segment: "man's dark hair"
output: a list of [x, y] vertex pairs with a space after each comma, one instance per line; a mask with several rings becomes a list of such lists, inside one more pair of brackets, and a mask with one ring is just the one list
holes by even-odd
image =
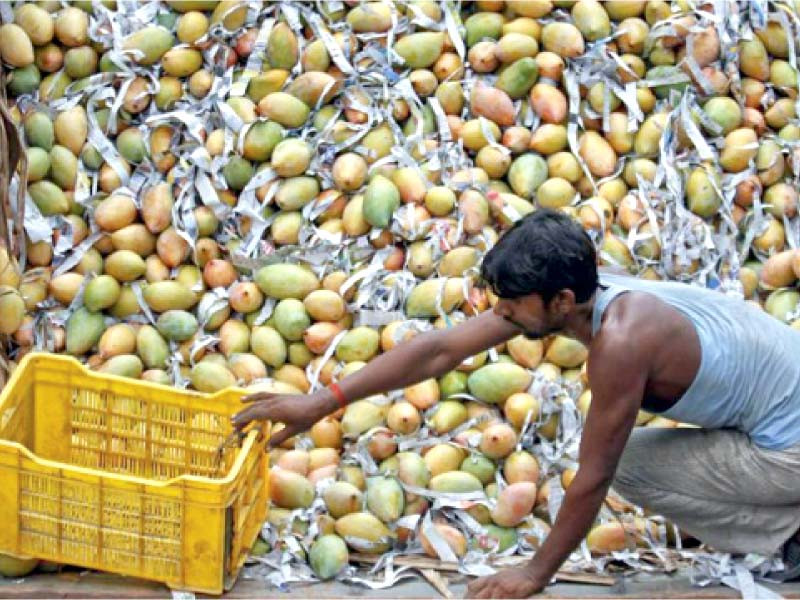
[[516, 222], [485, 256], [481, 268], [481, 276], [499, 297], [511, 299], [537, 292], [546, 304], [562, 289], [572, 289], [578, 303], [589, 301], [598, 286], [598, 276], [595, 247], [584, 229], [564, 213], [549, 209], [538, 209]]

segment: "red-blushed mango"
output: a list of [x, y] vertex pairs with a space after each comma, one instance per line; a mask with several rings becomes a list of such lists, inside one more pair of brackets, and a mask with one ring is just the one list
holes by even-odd
[[[441, 538], [443, 539], [455, 555], [460, 558], [466, 554], [467, 548], [467, 541], [463, 533], [454, 527], [443, 523], [434, 523], [433, 527]], [[420, 535], [419, 540], [426, 554], [430, 557], [436, 559], [442, 558], [438, 554], [428, 538], [425, 536], [424, 531], [420, 531]]]
[[537, 495], [537, 484], [527, 481], [513, 483], [501, 491], [498, 497], [496, 506], [491, 512], [491, 517], [495, 524], [506, 527], [514, 527], [523, 521], [532, 511]]

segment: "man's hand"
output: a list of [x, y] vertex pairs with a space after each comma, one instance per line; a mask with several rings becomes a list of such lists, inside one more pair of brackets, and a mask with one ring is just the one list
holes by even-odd
[[249, 406], [232, 417], [233, 426], [238, 431], [243, 430], [252, 420], [268, 420], [274, 423], [281, 422], [286, 426], [274, 434], [268, 443], [272, 447], [277, 446], [296, 434], [306, 431], [315, 423], [334, 410], [330, 405], [330, 401], [325, 390], [317, 393], [308, 395], [290, 394], [280, 394], [265, 392], [256, 393], [243, 398], [242, 402], [249, 403]]
[[547, 582], [539, 582], [527, 566], [503, 570], [491, 576], [479, 578], [469, 583], [466, 598], [527, 598], [543, 590]]

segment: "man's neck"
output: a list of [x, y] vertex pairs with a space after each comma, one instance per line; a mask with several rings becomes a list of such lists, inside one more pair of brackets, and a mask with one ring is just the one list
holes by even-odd
[[598, 293], [596, 292], [586, 303], [577, 304], [565, 323], [564, 330], [566, 334], [578, 340], [588, 347], [592, 339], [592, 318], [595, 301]]

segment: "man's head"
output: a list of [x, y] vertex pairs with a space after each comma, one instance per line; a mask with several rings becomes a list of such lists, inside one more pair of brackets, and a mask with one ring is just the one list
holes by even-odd
[[575, 306], [591, 299], [598, 285], [598, 277], [595, 247], [583, 228], [562, 212], [547, 209], [539, 209], [518, 221], [485, 256], [480, 273], [500, 299], [495, 308], [495, 312], [523, 329], [528, 337], [538, 338], [563, 329], [566, 319], [574, 310]]

